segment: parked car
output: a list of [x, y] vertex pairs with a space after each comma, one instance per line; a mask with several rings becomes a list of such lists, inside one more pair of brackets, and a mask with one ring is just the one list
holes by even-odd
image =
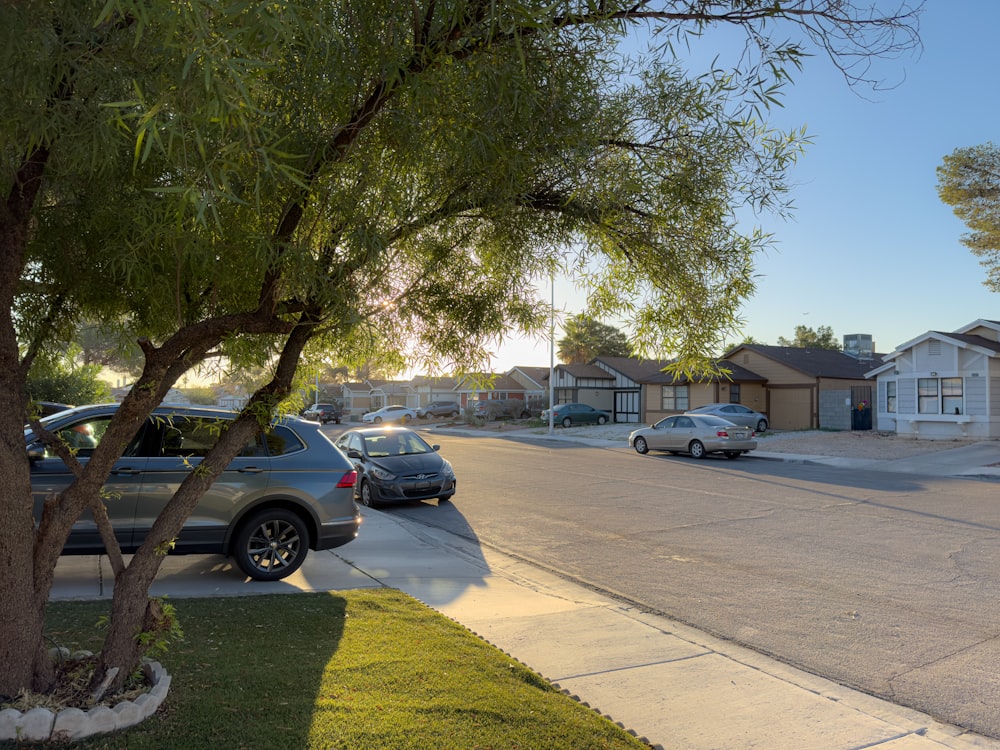
[[457, 417], [461, 412], [461, 408], [457, 401], [435, 401], [416, 409], [416, 415], [421, 418], [438, 417]]
[[[347, 544], [357, 536], [361, 518], [353, 497], [357, 474], [352, 464], [313, 423], [294, 417], [280, 420], [243, 450], [205, 493], [179, 533], [172, 554], [229, 554], [248, 577], [259, 580], [278, 580], [299, 569], [309, 549], [324, 550]], [[235, 416], [229, 410], [195, 407], [159, 407], [146, 421], [114, 466], [105, 486], [106, 507], [123, 553], [135, 552], [165, 505], [188, 475], [196, 471], [204, 455], [215, 444], [221, 423]], [[44, 500], [66, 488], [74, 478], [67, 465], [26, 427], [24, 435], [31, 471], [35, 515], [40, 519]], [[89, 447], [76, 448], [77, 460], [86, 465], [118, 407], [112, 404], [80, 407], [42, 419], [42, 424], [58, 435], [88, 435], [93, 441]], [[74, 526], [62, 554], [101, 554], [105, 549], [93, 518], [88, 510]]]
[[343, 415], [341, 407], [331, 403], [315, 403], [303, 412], [302, 417], [308, 420], [320, 422], [322, 424], [333, 422], [340, 424]]
[[526, 402], [522, 399], [485, 399], [472, 402], [472, 416], [491, 421], [498, 419], [517, 419], [530, 417], [530, 411]]
[[[595, 424], [602, 425], [611, 420], [611, 415], [607, 412], [596, 409], [588, 404], [578, 403], [565, 403], [555, 405], [553, 422], [567, 428], [577, 424]], [[549, 409], [544, 409], [541, 414], [541, 418], [545, 421], [549, 421]]]
[[362, 505], [373, 507], [386, 502], [417, 501], [437, 498], [439, 502], [449, 501], [456, 492], [457, 482], [452, 465], [439, 454], [440, 445], [430, 445], [415, 432], [406, 428], [388, 426], [377, 428], [364, 428], [347, 431], [337, 439], [336, 444], [354, 463], [357, 474], [355, 496]]
[[416, 413], [413, 409], [400, 405], [389, 405], [363, 415], [362, 421], [366, 423], [380, 424], [384, 422], [399, 422], [404, 424], [411, 420], [416, 418]]
[[714, 403], [691, 409], [686, 413], [693, 414], [708, 414], [717, 416], [736, 424], [753, 428], [756, 433], [763, 433], [768, 429], [769, 423], [765, 415], [740, 404], [728, 403]]
[[689, 413], [667, 417], [650, 426], [634, 431], [629, 436], [629, 443], [639, 454], [645, 454], [652, 450], [661, 450], [673, 453], [688, 453], [695, 458], [702, 458], [711, 453], [723, 453], [728, 459], [736, 459], [743, 453], [756, 449], [758, 443], [754, 439], [754, 431], [748, 427], [736, 425], [722, 418], [713, 415]]

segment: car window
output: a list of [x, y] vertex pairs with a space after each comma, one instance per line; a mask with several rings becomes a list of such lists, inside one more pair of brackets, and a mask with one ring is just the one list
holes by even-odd
[[[75, 450], [78, 457], [89, 456], [99, 443], [105, 432], [111, 417], [105, 417], [79, 421], [59, 430], [57, 434], [70, 448]], [[47, 446], [45, 453], [46, 457], [55, 457], [55, 452]]]
[[668, 417], [661, 420], [654, 425], [654, 429], [670, 429], [674, 427], [677, 417]]
[[246, 453], [247, 450], [254, 449], [261, 444], [262, 440], [266, 443], [267, 449], [266, 453], [273, 457], [290, 454], [304, 449], [305, 445], [299, 436], [285, 426], [276, 426], [257, 438], [254, 444], [244, 449], [243, 456], [265, 455], [264, 452]]
[[[219, 439], [221, 427], [227, 420], [212, 418], [176, 416], [160, 420], [162, 436], [158, 453], [152, 454], [167, 457], [203, 458]], [[242, 457], [263, 457], [269, 455], [280, 455], [304, 448], [302, 441], [287, 428], [279, 427], [270, 431], [265, 435], [258, 435], [251, 439], [238, 455]]]
[[401, 454], [401, 446], [394, 435], [381, 434], [381, 435], [366, 436], [364, 440], [367, 454], [372, 457], [384, 457]]
[[695, 426], [693, 420], [688, 417], [678, 417], [675, 424], [675, 427], [682, 428], [691, 428]]

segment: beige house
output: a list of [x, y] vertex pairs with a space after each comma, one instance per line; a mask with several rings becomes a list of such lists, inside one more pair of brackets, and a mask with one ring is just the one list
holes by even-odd
[[756, 393], [753, 399], [741, 399], [740, 403], [767, 414], [771, 428], [783, 430], [818, 429], [848, 430], [856, 427], [857, 411], [866, 411], [870, 429], [872, 409], [876, 408], [874, 388], [865, 375], [881, 363], [880, 355], [858, 356], [835, 350], [743, 344], [733, 349], [725, 355], [727, 360], [764, 378], [766, 382], [762, 393]]

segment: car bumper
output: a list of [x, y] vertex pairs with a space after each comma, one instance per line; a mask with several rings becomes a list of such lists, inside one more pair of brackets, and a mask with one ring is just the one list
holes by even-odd
[[313, 550], [323, 550], [335, 548], [344, 545], [356, 538], [362, 522], [362, 517], [358, 509], [353, 517], [337, 519], [321, 524], [318, 530], [316, 544]]
[[707, 452], [714, 452], [738, 451], [745, 452], [757, 449], [757, 442], [754, 440], [732, 440], [706, 441], [704, 444]]
[[418, 501], [453, 495], [457, 488], [457, 481], [455, 477], [447, 478], [437, 477], [420, 480], [408, 478], [402, 478], [390, 481], [378, 480], [372, 477], [371, 481], [376, 490], [378, 500], [382, 502], [397, 502]]

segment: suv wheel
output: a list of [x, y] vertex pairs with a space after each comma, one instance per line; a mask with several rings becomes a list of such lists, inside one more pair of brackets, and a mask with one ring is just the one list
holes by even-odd
[[270, 581], [282, 579], [296, 571], [303, 563], [307, 553], [309, 540], [308, 530], [303, 520], [294, 512], [278, 508], [271, 508], [256, 513], [241, 525], [234, 540], [233, 556], [239, 568], [251, 579]]

